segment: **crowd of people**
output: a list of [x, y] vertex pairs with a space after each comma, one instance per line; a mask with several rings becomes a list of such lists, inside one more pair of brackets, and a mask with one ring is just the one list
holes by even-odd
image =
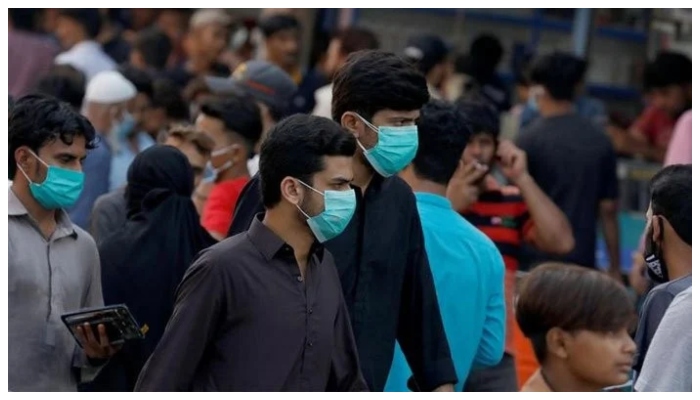
[[[305, 72], [300, 59], [302, 26], [293, 9], [265, 10], [254, 25], [240, 25], [229, 11], [212, 9], [9, 9], [9, 390], [16, 391], [600, 391], [628, 385], [639, 391], [691, 391], [691, 61], [681, 54], [662, 52], [645, 66], [644, 85], [648, 106], [634, 124], [625, 124], [608, 114], [603, 103], [584, 94], [586, 62], [564, 51], [538, 55], [519, 68], [513, 94], [496, 72], [504, 51], [494, 35], [480, 35], [452, 67], [453, 49], [438, 35], [416, 35], [399, 54], [384, 51], [375, 33], [355, 26], [330, 34], [324, 54]], [[619, 242], [617, 161], [622, 154], [666, 163], [651, 181], [645, 231], [629, 278], [622, 273]], [[111, 343], [104, 325], [79, 327], [74, 338], [60, 317], [77, 310], [123, 303], [143, 328], [145, 339]], [[610, 256], [609, 265], [596, 265], [596, 235], [600, 227]], [[520, 126], [514, 140], [502, 137], [501, 115], [515, 116]], [[627, 283], [643, 301], [638, 310]]]

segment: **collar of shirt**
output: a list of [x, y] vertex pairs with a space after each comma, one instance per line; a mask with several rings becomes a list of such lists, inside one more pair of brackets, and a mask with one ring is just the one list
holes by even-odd
[[70, 53], [91, 52], [102, 52], [102, 46], [95, 41], [87, 40], [78, 43], [74, 45], [71, 49], [66, 52]]
[[451, 210], [452, 208], [450, 201], [444, 196], [431, 193], [423, 192], [416, 192], [415, 194], [416, 198], [419, 203], [425, 204], [439, 208]]
[[[293, 249], [281, 238], [270, 229], [262, 223], [262, 219], [265, 213], [260, 213], [255, 216], [247, 233], [247, 234], [253, 244], [261, 253], [267, 261], [271, 261], [275, 256], [282, 252], [293, 255]], [[317, 255], [319, 262], [323, 262], [323, 247], [318, 241], [314, 241], [309, 252], [309, 256]]]
[[[77, 235], [72, 222], [67, 214], [62, 208], [58, 210], [57, 227], [56, 231], [52, 237], [52, 239], [58, 239], [67, 236], [72, 236], [74, 239]], [[34, 221], [26, 208], [10, 187], [8, 190], [8, 216], [19, 217], [25, 217], [33, 221]]]
[[[147, 133], [143, 132], [138, 132], [135, 137], [137, 146], [138, 152], [141, 152], [156, 144], [151, 136]], [[135, 157], [136, 155], [129, 144], [129, 138], [124, 138], [118, 140], [119, 147], [115, 153], [124, 153], [132, 155]]]

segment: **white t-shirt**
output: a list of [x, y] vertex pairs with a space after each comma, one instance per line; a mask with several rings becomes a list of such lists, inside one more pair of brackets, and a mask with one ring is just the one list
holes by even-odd
[[635, 385], [635, 390], [641, 392], [692, 392], [692, 286], [676, 296], [666, 312], [650, 345], [638, 380]]

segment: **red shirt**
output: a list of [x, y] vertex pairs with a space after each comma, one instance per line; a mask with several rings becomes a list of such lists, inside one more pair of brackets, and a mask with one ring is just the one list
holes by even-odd
[[248, 181], [248, 177], [243, 177], [235, 179], [223, 181], [214, 185], [205, 204], [202, 216], [202, 225], [207, 231], [216, 233], [226, 237], [229, 228], [233, 217], [234, 208], [243, 189]]
[[648, 106], [633, 124], [632, 128], [638, 131], [647, 139], [648, 143], [657, 148], [666, 149], [670, 141], [675, 123], [675, 120], [662, 110], [652, 106]]

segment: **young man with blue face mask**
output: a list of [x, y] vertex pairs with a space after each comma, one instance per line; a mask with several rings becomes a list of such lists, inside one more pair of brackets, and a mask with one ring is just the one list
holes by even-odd
[[118, 145], [118, 138], [126, 131], [131, 131], [134, 122], [127, 111], [127, 103], [137, 95], [136, 87], [117, 71], [108, 71], [97, 74], [88, 84], [85, 95], [83, 113], [94, 127], [97, 137], [96, 148], [90, 151], [83, 166], [85, 173], [85, 188], [75, 205], [69, 209], [70, 217], [74, 223], [84, 229], [88, 229], [89, 217], [96, 199], [110, 190], [110, 184], [113, 153]]
[[[333, 119], [345, 128], [358, 144], [353, 160], [353, 185], [357, 198], [357, 211], [346, 229], [336, 238], [328, 241], [327, 246], [335, 258], [359, 351], [362, 369], [370, 390], [383, 391], [389, 372], [397, 339], [405, 353], [419, 391], [452, 390], [456, 378], [439, 310], [432, 276], [425, 250], [423, 236], [415, 198], [409, 186], [401, 179], [393, 175], [408, 166], [418, 150], [418, 136], [415, 124], [421, 108], [429, 99], [426, 81], [422, 74], [406, 61], [391, 53], [379, 51], [361, 51], [351, 55], [346, 63], [335, 75], [333, 83]], [[263, 211], [258, 180], [254, 178], [248, 184], [241, 195], [229, 234], [241, 233], [247, 230], [256, 213]]]
[[366, 391], [350, 322], [333, 256], [323, 246], [346, 229], [355, 212], [355, 194], [350, 185], [353, 178], [352, 158], [356, 147], [354, 140], [335, 123], [320, 117], [297, 115], [284, 120], [273, 129], [261, 149], [260, 176], [265, 213], [258, 213], [247, 231], [223, 241], [205, 250], [189, 269], [179, 288], [174, 311], [160, 343], [141, 373], [136, 391]]
[[30, 95], [18, 101], [9, 120], [9, 177], [14, 182], [8, 193], [9, 257], [8, 272], [9, 296], [8, 305], [10, 310], [8, 334], [10, 371], [8, 382], [10, 391], [76, 391], [78, 382], [92, 380], [105, 361], [118, 350], [110, 346], [104, 326], [100, 325], [96, 334], [91, 328], [78, 331], [82, 347], [78, 346], [70, 332], [61, 321], [62, 314], [85, 308], [103, 306], [99, 259], [95, 242], [86, 232], [73, 224], [65, 210], [76, 202], [84, 186], [82, 161], [95, 145], [95, 132], [88, 120], [78, 114], [66, 103], [41, 95]]

